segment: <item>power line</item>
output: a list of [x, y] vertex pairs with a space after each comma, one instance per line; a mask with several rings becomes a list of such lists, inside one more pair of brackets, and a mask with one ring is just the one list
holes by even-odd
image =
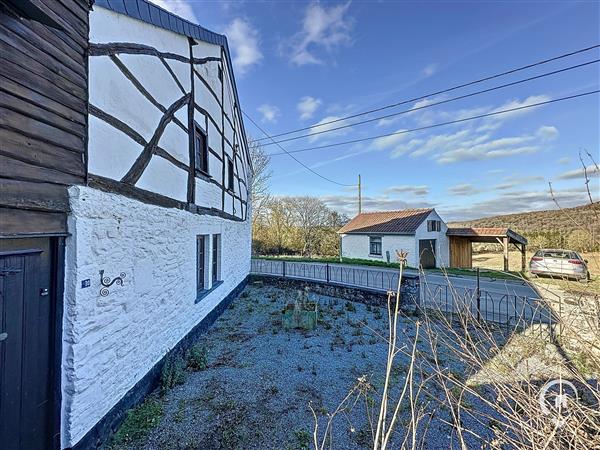
[[268, 138], [274, 141], [283, 152], [277, 154], [287, 154], [299, 164], [314, 174], [323, 179], [327, 181], [340, 186], [349, 187], [354, 187], [355, 185], [348, 184], [344, 184], [331, 179], [317, 172], [299, 160], [282, 147], [281, 145], [275, 142], [272, 137], [268, 135], [265, 130], [256, 123], [246, 112], [242, 110], [242, 113], [253, 123], [255, 127], [259, 130]]
[[278, 140], [274, 142], [262, 144], [264, 146], [268, 146], [276, 144], [300, 139], [313, 136], [361, 125], [388, 118], [440, 105], [486, 93], [523, 83], [553, 75], [579, 68], [592, 64], [598, 63], [600, 59], [596, 59], [591, 61], [538, 75], [497, 86], [482, 90], [459, 96], [433, 103], [403, 110], [398, 112], [361, 121], [328, 129], [289, 138]]
[[[477, 84], [527, 69], [562, 59], [598, 48], [600, 44], [591, 46], [526, 65], [512, 69], [496, 74], [485, 77], [431, 93], [426, 94], [413, 98], [401, 101], [351, 115], [339, 118], [321, 123], [281, 133], [270, 136], [271, 139], [307, 130], [325, 126], [330, 124], [339, 122], [399, 106], [455, 90]], [[256, 141], [266, 140], [268, 138], [261, 138]]]
[[[549, 104], [581, 97], [598, 93], [600, 92], [600, 90], [595, 90], [582, 93], [527, 105], [478, 115], [465, 118], [416, 128], [378, 135], [357, 139], [318, 146], [294, 150], [286, 151], [286, 154], [303, 152], [332, 147], [356, 143], [386, 137], [398, 135], [439, 127], [497, 115], [521, 110], [525, 109]], [[282, 153], [273, 153], [269, 156], [274, 156], [284, 154]]]

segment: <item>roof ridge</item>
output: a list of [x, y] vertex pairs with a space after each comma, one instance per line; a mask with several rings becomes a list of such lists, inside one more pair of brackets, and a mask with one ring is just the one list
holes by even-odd
[[433, 208], [405, 208], [403, 209], [388, 210], [374, 211], [362, 212], [358, 215], [369, 214], [375, 214], [390, 213], [394, 213], [408, 211], [430, 211], [435, 209]]

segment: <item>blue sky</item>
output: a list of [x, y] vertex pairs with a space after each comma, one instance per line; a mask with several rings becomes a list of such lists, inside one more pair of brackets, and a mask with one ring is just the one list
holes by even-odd
[[[415, 97], [568, 52], [600, 43], [600, 2], [519, 2], [515, 1], [409, 2], [271, 2], [155, 1], [159, 4], [205, 27], [228, 35], [242, 108], [270, 134], [276, 134]], [[358, 174], [362, 175], [364, 210], [433, 206], [448, 220], [556, 207], [548, 194], [548, 181], [552, 181], [560, 205], [571, 206], [584, 203], [586, 198], [578, 153], [585, 148], [599, 161], [600, 102], [598, 94], [509, 114], [354, 144], [298, 153], [294, 156], [323, 175], [344, 184], [355, 184]], [[414, 128], [599, 89], [599, 63], [444, 105], [425, 108], [396, 117], [280, 144], [288, 151]], [[332, 184], [306, 171], [287, 155], [272, 156], [272, 192], [281, 195], [312, 195], [321, 197], [332, 207], [353, 216], [356, 211], [356, 189]], [[600, 58], [599, 48], [588, 52], [474, 86], [378, 113], [387, 114]], [[595, 172], [590, 185], [596, 200], [600, 197], [599, 178]], [[246, 119], [247, 134], [259, 138], [264, 136]], [[282, 153], [275, 145], [265, 146], [268, 153]]]

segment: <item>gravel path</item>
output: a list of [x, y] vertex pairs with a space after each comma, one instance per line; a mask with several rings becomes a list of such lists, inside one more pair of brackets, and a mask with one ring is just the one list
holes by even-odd
[[[312, 294], [308, 297], [318, 302], [323, 316], [315, 331], [282, 330], [280, 317], [282, 308], [291, 301], [296, 292], [259, 284], [249, 286], [197, 343], [208, 350], [208, 367], [204, 370], [187, 373], [185, 382], [157, 398], [162, 404], [163, 413], [155, 427], [137, 441], [115, 445], [114, 449], [206, 449], [268, 449], [287, 450], [312, 448], [313, 417], [308, 406], [310, 401], [320, 416], [321, 430], [325, 425], [327, 412], [334, 410], [361, 376], [365, 375], [373, 388], [350, 409], [335, 418], [332, 436], [333, 448], [346, 450], [368, 448], [371, 437], [365, 416], [365, 405], [377, 405], [383, 383], [387, 346], [381, 337], [387, 335], [387, 310], [339, 299]], [[460, 448], [452, 431], [441, 419], [448, 420], [449, 410], [431, 402], [431, 398], [442, 398], [441, 392], [432, 383], [422, 392], [419, 402], [423, 405], [431, 403], [429, 410], [432, 414], [423, 423], [431, 420], [424, 441], [424, 449]], [[407, 372], [409, 358], [399, 355], [392, 374], [393, 394], [397, 397]], [[409, 422], [410, 408], [403, 405], [393, 443], [389, 448], [399, 449]], [[404, 340], [398, 344], [411, 348], [415, 335], [415, 322], [410, 318], [402, 318], [399, 327]], [[464, 367], [441, 348], [439, 358], [449, 372], [464, 377]], [[484, 435], [490, 431], [465, 416], [463, 422], [466, 427]], [[425, 354], [431, 353], [427, 339], [419, 338], [418, 348]], [[474, 440], [468, 448], [481, 448]]]

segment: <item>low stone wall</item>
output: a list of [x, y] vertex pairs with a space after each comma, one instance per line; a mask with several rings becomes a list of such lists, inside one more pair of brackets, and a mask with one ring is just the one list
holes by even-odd
[[[383, 292], [366, 288], [358, 287], [352, 287], [330, 283], [325, 283], [317, 281], [292, 278], [285, 278], [274, 276], [251, 274], [249, 277], [249, 283], [263, 283], [275, 286], [284, 289], [302, 289], [307, 288], [312, 292], [328, 296], [351, 300], [374, 306], [387, 306], [387, 294]], [[419, 287], [418, 283], [413, 283], [414, 279], [403, 283], [401, 291], [404, 306], [414, 306], [414, 299], [419, 299]]]

